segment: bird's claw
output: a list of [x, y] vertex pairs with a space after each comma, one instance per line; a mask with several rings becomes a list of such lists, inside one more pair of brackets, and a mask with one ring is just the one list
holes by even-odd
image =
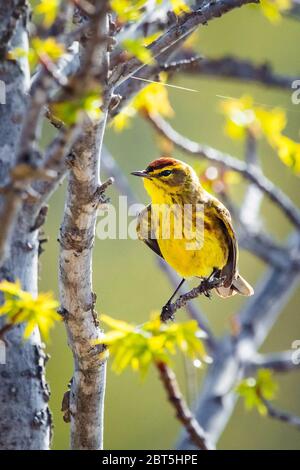
[[164, 323], [170, 320], [174, 322], [175, 316], [171, 308], [171, 303], [168, 302], [168, 303], [163, 306], [160, 317], [161, 321]]
[[206, 298], [207, 297], [210, 301], [212, 297], [210, 291], [206, 290], [203, 292]]
[[201, 286], [203, 290], [203, 294], [209, 299], [211, 299], [211, 295], [210, 291], [212, 287], [212, 279], [208, 278], [202, 279]]
[[208, 277], [203, 279], [201, 283], [201, 287], [203, 288], [203, 293], [207, 298], [211, 299], [211, 290], [222, 285], [225, 279], [223, 277], [219, 277], [220, 272], [218, 271], [213, 271], [213, 273]]

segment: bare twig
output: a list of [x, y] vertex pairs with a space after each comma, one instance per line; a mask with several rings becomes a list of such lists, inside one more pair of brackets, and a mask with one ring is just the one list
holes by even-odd
[[250, 361], [245, 364], [245, 375], [253, 375], [257, 369], [263, 368], [266, 369], [270, 369], [275, 372], [279, 372], [282, 373], [300, 369], [300, 363], [297, 363], [297, 361], [293, 361], [293, 353], [296, 352], [291, 350], [277, 353], [265, 354], [258, 354], [253, 357]]
[[[170, 28], [167, 32], [162, 35], [148, 47], [151, 52], [153, 57], [157, 58], [175, 43], [187, 36], [200, 25], [206, 24], [209, 21], [224, 14], [233, 9], [240, 7], [245, 4], [254, 3], [258, 2], [255, 0], [224, 0], [221, 2], [209, 2], [198, 9], [189, 13], [181, 15], [175, 25]], [[138, 72], [144, 65], [137, 59], [134, 58], [123, 64], [121, 64], [115, 68], [110, 78], [110, 83], [116, 86], [118, 86], [132, 75]]]
[[[258, 231], [260, 228], [260, 218], [259, 213], [263, 198], [263, 194], [261, 190], [254, 184], [250, 184], [246, 192], [240, 211], [240, 220], [244, 226], [250, 226], [252, 230], [256, 228]], [[245, 155], [245, 161], [249, 168], [254, 168], [259, 171], [259, 164], [257, 150], [257, 142], [255, 136], [251, 132], [247, 132], [245, 143], [246, 150]]]
[[[216, 342], [214, 335], [209, 326], [208, 321], [197, 305], [191, 301], [185, 304], [185, 306], [189, 316], [197, 322], [199, 326], [206, 334], [204, 340], [210, 351], [214, 350]], [[163, 272], [166, 274], [174, 288], [174, 289], [178, 286], [180, 279], [178, 275], [175, 272], [165, 261], [158, 257], [158, 263]]]
[[15, 165], [11, 171], [9, 184], [7, 185], [6, 200], [1, 215], [1, 219], [5, 221], [0, 231], [0, 267], [8, 254], [9, 244], [17, 218], [19, 212], [22, 206], [22, 202], [30, 184], [35, 181], [43, 178], [42, 171], [43, 167], [42, 162], [42, 156], [38, 148], [38, 142], [40, 137], [42, 126], [42, 117], [44, 112], [44, 108], [52, 93], [53, 86], [58, 84], [61, 88], [67, 84], [67, 80], [53, 64], [45, 58], [40, 57], [43, 65], [32, 82], [30, 99], [27, 111], [27, 117], [23, 122]]
[[277, 408], [267, 400], [263, 398], [261, 398], [267, 410], [268, 415], [269, 417], [280, 421], [290, 425], [294, 427], [300, 431], [300, 417], [297, 416], [287, 412], [280, 410]]
[[175, 302], [166, 304], [162, 309], [161, 318], [162, 321], [165, 322], [169, 320], [173, 320], [177, 310], [185, 306], [189, 301], [194, 299], [203, 294], [209, 297], [209, 291], [221, 285], [220, 279], [216, 279], [212, 278], [211, 280], [203, 280], [199, 285], [188, 292], [180, 296]]
[[126, 195], [128, 199], [129, 204], [137, 204], [138, 200], [136, 195], [130, 185], [128, 180], [115, 159], [111, 154], [105, 146], [102, 154], [102, 166], [105, 172], [108, 177], [113, 177], [115, 181], [115, 186], [118, 191], [121, 195]]
[[80, 133], [81, 129], [81, 124], [79, 123], [68, 128], [63, 127], [47, 148], [45, 152], [44, 163], [44, 168], [54, 170], [55, 172], [55, 177], [50, 180], [45, 180], [41, 179], [38, 181], [33, 182], [32, 187], [36, 194], [36, 198], [32, 201], [28, 200], [26, 202], [29, 211], [32, 215], [32, 217], [36, 217], [41, 208], [57, 188], [65, 176], [67, 171], [68, 165], [66, 159], [73, 145]]
[[255, 229], [253, 230], [248, 226], [243, 226], [238, 220], [239, 228], [238, 226], [239, 245], [249, 251], [269, 265], [283, 269], [288, 269], [292, 265], [297, 270], [300, 265], [300, 254], [295, 253], [287, 247], [282, 247], [277, 243], [268, 235]]
[[177, 59], [161, 66], [161, 70], [171, 73], [176, 72], [182, 72], [190, 75], [203, 76], [210, 76], [220, 78], [236, 79], [240, 81], [252, 82], [256, 82], [263, 85], [276, 87], [290, 90], [292, 82], [298, 77], [276, 74], [268, 63], [257, 65], [250, 61], [229, 56], [216, 59], [201, 57], [192, 57]]
[[155, 364], [159, 372], [160, 378], [163, 384], [170, 402], [176, 411], [176, 415], [178, 419], [183, 425], [191, 440], [198, 449], [205, 450], [211, 450], [214, 448], [210, 445], [205, 433], [193, 415], [182, 396], [174, 373], [164, 362], [160, 362]]

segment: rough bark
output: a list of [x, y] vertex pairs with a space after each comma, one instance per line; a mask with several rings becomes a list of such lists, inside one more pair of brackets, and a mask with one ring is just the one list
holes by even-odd
[[[100, 179], [100, 161], [103, 138], [106, 124], [107, 112], [107, 107], [100, 121], [93, 124], [87, 124], [73, 149], [64, 214], [60, 235], [60, 254], [59, 277], [60, 293], [62, 312], [65, 321], [68, 337], [68, 341], [74, 357], [74, 371], [69, 394], [65, 395], [65, 418], [71, 422], [71, 449], [90, 449], [97, 450], [103, 448], [103, 423], [106, 367], [105, 361], [101, 357], [102, 346], [93, 347], [93, 341], [101, 338], [101, 332], [94, 307], [96, 298], [92, 286], [92, 249], [94, 244], [97, 209], [102, 200], [102, 195]], [[102, 48], [102, 58], [99, 57], [102, 67], [106, 68], [105, 62], [107, 58], [106, 42]], [[107, 22], [106, 17], [102, 23], [102, 38], [107, 34]]]
[[[37, 328], [26, 342], [23, 338], [24, 326], [18, 325], [5, 335], [6, 353], [6, 364], [0, 365], [0, 449], [19, 450], [47, 450], [50, 444], [51, 430], [51, 415], [48, 407], [49, 391], [45, 378], [45, 355]], [[14, 234], [8, 260], [0, 271], [0, 277], [9, 280], [19, 279], [24, 290], [36, 295], [37, 291], [38, 254], [38, 245], [37, 232], [30, 233], [27, 224], [24, 219], [19, 219], [18, 223], [19, 227]]]
[[69, 409], [71, 422], [71, 448], [76, 449], [102, 449], [102, 428], [105, 374], [106, 365], [100, 358], [98, 349], [92, 347], [92, 341], [100, 338], [101, 333], [94, 308], [95, 298], [92, 288], [92, 249], [94, 240], [97, 206], [99, 202], [95, 196], [99, 183], [99, 159], [98, 150], [102, 136], [104, 123], [98, 126], [91, 126], [75, 146], [73, 167], [70, 173], [68, 187], [64, 218], [61, 229], [60, 240], [61, 247], [59, 273], [62, 311], [65, 321], [68, 334], [68, 341], [73, 353], [75, 370], [71, 384]]
[[[14, 328], [5, 336], [6, 350], [6, 364], [0, 365], [0, 449], [48, 449], [50, 440], [51, 418], [48, 406], [49, 392], [45, 379], [45, 355], [43, 351], [39, 334], [37, 329], [25, 343], [22, 337], [23, 331], [22, 325]], [[25, 95], [29, 88], [29, 71], [27, 61], [22, 59], [19, 63], [5, 60], [6, 49], [11, 40], [11, 47], [21, 47], [27, 50], [28, 44], [26, 28], [28, 12], [26, 2], [19, 0], [12, 0], [0, 5], [1, 24], [0, 29], [0, 79], [6, 83], [6, 104], [0, 105], [0, 183], [3, 187], [9, 178], [9, 172], [15, 162], [22, 125], [22, 118], [26, 111], [26, 99]], [[9, 256], [0, 271], [0, 278], [11, 280], [20, 279], [23, 288], [35, 295], [37, 291], [38, 249], [37, 231], [30, 232], [31, 219], [23, 212], [12, 235], [9, 251]], [[5, 197], [0, 196], [0, 214], [5, 203]], [[7, 221], [1, 220], [1, 231]]]

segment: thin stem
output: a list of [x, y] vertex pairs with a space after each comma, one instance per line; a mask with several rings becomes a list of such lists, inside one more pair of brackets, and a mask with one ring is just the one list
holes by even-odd
[[241, 82], [253, 82], [268, 86], [290, 90], [293, 82], [297, 77], [289, 76], [275, 73], [268, 63], [256, 64], [250, 61], [231, 56], [227, 56], [219, 58], [199, 57], [195, 56], [184, 57], [184, 51], [179, 56], [172, 61], [161, 66], [160, 69], [171, 74], [177, 72], [196, 76], [201, 78], [206, 76], [223, 79], [239, 80]]
[[290, 425], [294, 427], [298, 430], [300, 431], [300, 417], [297, 416], [287, 412], [280, 410], [272, 405], [269, 401], [262, 398], [261, 398], [267, 410], [268, 415], [269, 417], [285, 423]]
[[[153, 57], [156, 59], [175, 44], [191, 34], [199, 25], [207, 24], [207, 22], [245, 4], [254, 3], [258, 3], [258, 0], [224, 0], [221, 2], [211, 2], [204, 5], [196, 10], [186, 14], [180, 15], [177, 20], [175, 25], [170, 28], [167, 32], [163, 34], [156, 40], [151, 43], [148, 47]], [[117, 87], [144, 67], [148, 66], [143, 64], [136, 58], [134, 58], [116, 67], [115, 68], [110, 78], [110, 83]]]
[[182, 423], [191, 440], [198, 449], [205, 450], [212, 450], [213, 448], [208, 442], [206, 434], [197, 421], [190, 410], [182, 395], [174, 372], [163, 362], [158, 362], [156, 365], [159, 375], [167, 394], [168, 399], [175, 410], [177, 419]]
[[175, 315], [176, 311], [185, 306], [189, 301], [198, 297], [199, 295], [204, 294], [209, 297], [209, 291], [219, 286], [220, 286], [220, 279], [216, 278], [208, 281], [204, 280], [196, 287], [192, 289], [188, 292], [180, 296], [175, 302], [170, 304], [166, 304], [163, 309], [161, 315], [161, 319], [164, 323], [169, 320], [173, 320]]

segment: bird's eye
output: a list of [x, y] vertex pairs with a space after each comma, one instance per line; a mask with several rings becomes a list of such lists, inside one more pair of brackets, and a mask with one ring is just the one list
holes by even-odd
[[161, 172], [160, 175], [161, 176], [170, 176], [168, 175], [172, 174], [172, 170], [165, 170]]

